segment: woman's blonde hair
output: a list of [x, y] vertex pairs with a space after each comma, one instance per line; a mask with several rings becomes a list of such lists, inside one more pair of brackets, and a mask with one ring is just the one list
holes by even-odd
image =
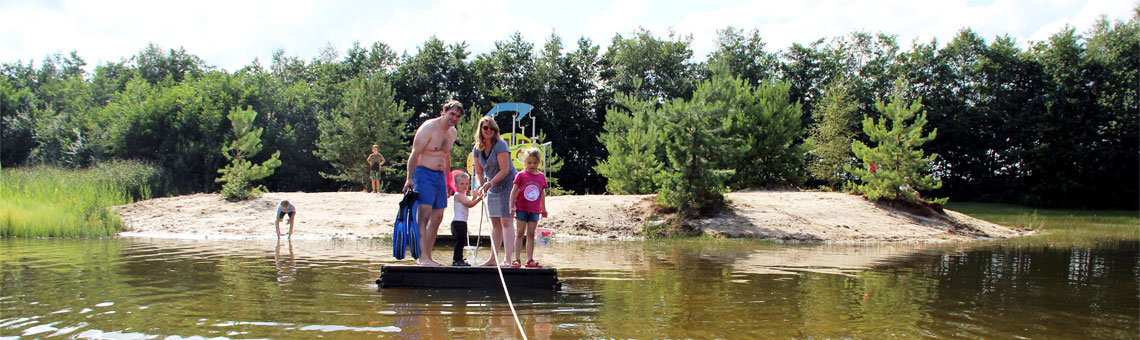
[[536, 148], [533, 147], [522, 150], [521, 152], [524, 156], [523, 160], [533, 157], [537, 159], [540, 166], [542, 163], [542, 152]]
[[[501, 138], [499, 133], [500, 131], [498, 126], [492, 116], [483, 116], [476, 125], [474, 135], [474, 144], [475, 148], [481, 151], [487, 151], [489, 147], [493, 147], [493, 143], [497, 142]], [[482, 138], [481, 131], [484, 122], [488, 123], [491, 128], [493, 129], [494, 133], [492, 137], [492, 145], [484, 145], [484, 139]]]

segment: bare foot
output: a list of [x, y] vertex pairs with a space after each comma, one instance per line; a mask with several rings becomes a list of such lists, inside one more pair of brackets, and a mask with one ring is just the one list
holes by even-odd
[[429, 259], [430, 260], [422, 261], [424, 260], [418, 261], [418, 265], [425, 266], [434, 267], [438, 267], [443, 265], [439, 263]]
[[484, 267], [486, 267], [495, 266], [495, 262], [490, 260], [488, 260], [488, 261], [479, 265], [479, 266]]

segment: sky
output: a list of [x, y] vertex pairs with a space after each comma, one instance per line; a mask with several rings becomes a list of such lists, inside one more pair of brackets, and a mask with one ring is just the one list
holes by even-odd
[[670, 32], [691, 36], [695, 61], [703, 61], [714, 49], [717, 30], [731, 26], [749, 31], [757, 29], [770, 52], [786, 49], [794, 43], [807, 44], [824, 37], [828, 39], [860, 31], [897, 35], [900, 46], [906, 51], [914, 40], [927, 44], [932, 38], [945, 45], [960, 29], [969, 27], [988, 40], [1007, 34], [1024, 46], [1032, 41], [1043, 41], [1068, 25], [1086, 33], [1103, 14], [1112, 21], [1132, 19], [1137, 0], [947, 0], [935, 1], [893, 0], [871, 1], [812, 0], [748, 1], [744, 0], [714, 1], [585, 0], [581, 1], [396, 1], [208, 0], [191, 1], [117, 0], [0, 0], [0, 63], [39, 63], [50, 54], [75, 52], [91, 66], [128, 59], [152, 43], [165, 49], [182, 48], [212, 65], [231, 72], [260, 59], [262, 65], [268, 65], [275, 50], [284, 50], [286, 54], [310, 61], [329, 45], [342, 55], [358, 40], [364, 47], [383, 41], [399, 53], [414, 54], [433, 34], [448, 44], [464, 42], [473, 54], [492, 52], [496, 41], [505, 41], [516, 31], [539, 49], [553, 33], [561, 38], [566, 49], [575, 49], [578, 38], [585, 37], [604, 50], [616, 34], [627, 36], [642, 27], [665, 39]]

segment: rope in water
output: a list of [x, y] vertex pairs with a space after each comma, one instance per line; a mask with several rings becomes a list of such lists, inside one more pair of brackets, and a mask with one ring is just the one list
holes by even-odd
[[[505, 279], [502, 273], [500, 263], [495, 260], [495, 266], [512, 315], [523, 339], [527, 340], [526, 334], [515, 309], [507, 287], [505, 283]], [[481, 230], [485, 214], [487, 209], [483, 202], [480, 202], [480, 211], [479, 234], [482, 237]], [[492, 239], [491, 252], [492, 250], [491, 259], [497, 259], [497, 248]], [[481, 237], [477, 239], [477, 243], [474, 251], [472, 257], [475, 260], [481, 239]], [[504, 235], [504, 243], [506, 241]]]

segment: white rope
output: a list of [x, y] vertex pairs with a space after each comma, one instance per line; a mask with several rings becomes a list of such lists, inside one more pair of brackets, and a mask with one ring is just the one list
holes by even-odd
[[527, 340], [527, 337], [514, 307], [506, 285], [504, 277], [502, 273], [501, 268], [498, 262], [496, 262], [496, 268], [506, 297], [509, 305], [510, 309], [520, 333], [524, 340]]
[[[512, 315], [521, 335], [524, 340], [528, 339], [515, 309], [502, 273], [500, 264], [498, 261], [494, 261], [497, 272]], [[481, 209], [480, 210], [479, 234], [481, 237], [481, 229], [485, 215], [484, 212], [487, 212], [487, 208], [483, 203], [485, 202], [480, 202]], [[497, 259], [497, 248], [492, 239], [491, 251], [492, 251], [491, 257], [492, 261]], [[477, 238], [477, 244], [472, 258], [475, 259], [480, 242], [481, 239]], [[503, 238], [503, 242], [507, 242], [505, 235]]]

